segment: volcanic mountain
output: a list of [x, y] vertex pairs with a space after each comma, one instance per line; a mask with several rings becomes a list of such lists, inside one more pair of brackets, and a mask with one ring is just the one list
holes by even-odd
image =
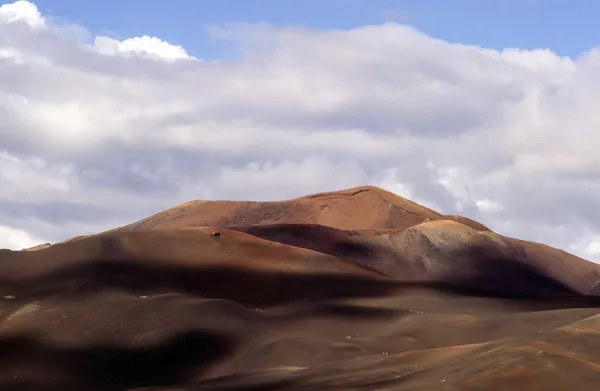
[[24, 251], [0, 251], [0, 390], [115, 390], [489, 390], [596, 390], [600, 381], [600, 266], [549, 246], [505, 237], [468, 218], [444, 215], [376, 187], [363, 187], [318, 194], [278, 202], [191, 201], [121, 228]]

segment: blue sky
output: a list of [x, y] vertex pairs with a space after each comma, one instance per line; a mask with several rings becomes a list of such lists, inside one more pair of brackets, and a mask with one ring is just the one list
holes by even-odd
[[[78, 23], [91, 30], [93, 34], [109, 35], [120, 39], [147, 34], [184, 46], [191, 54], [205, 58], [221, 57], [225, 52], [220, 44], [211, 44], [205, 32], [206, 25], [233, 22], [266, 22], [278, 25], [299, 25], [317, 28], [349, 28], [395, 20], [412, 25], [432, 36], [446, 40], [492, 48], [517, 47], [527, 49], [548, 48], [562, 55], [575, 56], [598, 44], [597, 18], [600, 13], [600, 1], [578, 0], [328, 0], [175, 0], [170, 2], [151, 0], [110, 0], [94, 1], [72, 0], [36, 0], [36, 4], [44, 15], [50, 15], [59, 20]], [[0, 4], [11, 2], [0, 0]]]

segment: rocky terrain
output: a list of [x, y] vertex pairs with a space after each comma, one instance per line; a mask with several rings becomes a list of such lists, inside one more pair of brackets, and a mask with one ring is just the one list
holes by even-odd
[[242, 390], [417, 390], [430, 391], [597, 390], [600, 377], [600, 266], [549, 246], [501, 236], [479, 223], [463, 217], [443, 215], [379, 188], [363, 187], [274, 202], [191, 201], [121, 228], [22, 251], [0, 251], [0, 390], [182, 391]]

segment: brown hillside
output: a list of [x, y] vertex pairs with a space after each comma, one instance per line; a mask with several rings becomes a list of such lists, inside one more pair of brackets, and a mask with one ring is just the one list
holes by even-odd
[[360, 230], [378, 228], [405, 228], [429, 220], [436, 220], [443, 217], [439, 213], [381, 189], [369, 186], [365, 186], [341, 191], [315, 194], [285, 201], [273, 202], [229, 201], [191, 201], [164, 211], [140, 221], [121, 228], [125, 230], [140, 230], [169, 229], [185, 227], [208, 226], [224, 227], [269, 224], [316, 224], [346, 230]]
[[33, 251], [0, 251], [0, 391], [230, 391], [253, 390], [530, 391], [597, 391], [600, 380], [600, 266], [551, 247], [500, 236], [479, 223], [463, 217], [443, 215], [373, 186], [319, 194], [279, 202], [191, 201], [130, 225], [95, 235], [77, 237], [55, 245], [35, 247]]
[[[478, 231], [452, 220], [437, 220], [416, 225], [407, 229], [393, 229], [362, 231], [345, 231], [323, 226], [294, 224], [266, 225], [232, 228], [272, 241], [309, 249], [352, 261], [366, 266], [401, 281], [421, 281], [446, 283], [508, 293], [527, 292], [575, 292], [580, 295], [599, 291], [600, 269], [598, 265], [551, 247], [504, 237], [489, 231]], [[571, 272], [575, 266], [579, 273]]]

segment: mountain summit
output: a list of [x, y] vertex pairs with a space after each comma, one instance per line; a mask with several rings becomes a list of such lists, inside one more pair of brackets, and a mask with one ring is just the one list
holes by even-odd
[[445, 216], [402, 197], [374, 186], [363, 186], [339, 191], [313, 194], [285, 201], [267, 202], [235, 201], [216, 201], [196, 200], [179, 205], [122, 228], [126, 230], [134, 229], [139, 230], [168, 229], [201, 226], [217, 226], [221, 227], [247, 225], [290, 224], [316, 224], [344, 230], [361, 230], [395, 228], [406, 228], [425, 221], [447, 219], [456, 220], [479, 230], [488, 230], [484, 226], [469, 219], [456, 216]]
[[599, 356], [592, 336], [600, 332], [600, 266], [549, 246], [505, 237], [468, 218], [444, 215], [379, 188], [369, 186], [317, 194], [279, 202], [223, 201], [191, 201], [120, 228], [26, 251], [0, 251], [0, 342], [4, 347], [0, 368], [0, 389], [71, 390], [308, 390], [560, 390], [564, 389], [595, 390]]

